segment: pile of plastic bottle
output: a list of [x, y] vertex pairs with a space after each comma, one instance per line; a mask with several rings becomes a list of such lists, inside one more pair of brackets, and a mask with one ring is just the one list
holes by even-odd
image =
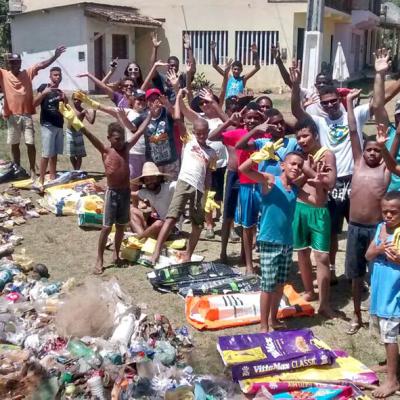
[[[37, 399], [107, 399], [120, 400], [141, 398], [152, 399], [215, 399], [234, 398], [227, 395], [230, 389], [210, 378], [196, 376], [188, 362], [192, 344], [187, 328], [173, 329], [165, 316], [159, 315], [150, 318], [144, 312], [144, 307], [133, 306], [129, 301], [129, 297], [123, 294], [116, 280], [106, 282], [98, 280], [98, 304], [105, 304], [111, 311], [110, 329], [102, 325], [102, 335], [75, 337], [65, 334], [77, 328], [72, 322], [62, 328], [61, 313], [68, 306], [68, 302], [79, 293], [82, 297], [82, 311], [85, 305], [85, 287], [70, 279], [65, 282], [50, 282], [47, 268], [41, 264], [35, 265], [29, 273], [23, 273], [21, 268], [13, 261], [2, 259], [0, 265], [0, 374], [0, 398], [5, 399], [20, 396]], [[84, 323], [89, 331], [95, 329], [89, 315]]]

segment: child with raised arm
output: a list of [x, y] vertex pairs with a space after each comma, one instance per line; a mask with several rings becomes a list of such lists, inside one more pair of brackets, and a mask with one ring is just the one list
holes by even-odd
[[[260, 70], [260, 63], [258, 49], [257, 45], [253, 43], [250, 48], [254, 64], [254, 68], [245, 75], [241, 75], [243, 71], [243, 65], [241, 61], [235, 60], [231, 65], [231, 74], [228, 79], [226, 89], [225, 98], [241, 95], [244, 93], [247, 81], [253, 76]], [[220, 67], [215, 53], [217, 45], [217, 43], [212, 41], [210, 45], [212, 53], [212, 64], [214, 69], [220, 74], [224, 76], [225, 71]]]
[[[66, 131], [66, 153], [69, 157], [74, 170], [80, 170], [82, 163], [82, 158], [86, 156], [86, 152], [84, 140], [83, 135], [80, 131], [75, 131], [72, 126], [68, 125]], [[74, 93], [72, 95], [72, 102], [74, 106], [77, 118], [83, 122], [85, 118], [91, 125], [95, 122], [96, 114], [96, 109], [92, 110], [87, 109], [82, 107], [82, 101], [78, 98], [80, 94]]]
[[[388, 153], [384, 147], [385, 140], [380, 131], [387, 128], [378, 125], [379, 142], [373, 137], [367, 138], [362, 149], [362, 139], [357, 131], [357, 122], [354, 111], [353, 101], [361, 91], [353, 89], [347, 97], [348, 122], [349, 126], [351, 146], [354, 160], [354, 167], [351, 187], [349, 223], [347, 241], [345, 268], [347, 278], [352, 280], [352, 291], [354, 307], [354, 315], [350, 326], [346, 333], [351, 335], [356, 333], [363, 326], [361, 311], [361, 287], [367, 268], [367, 260], [365, 256], [368, 247], [375, 235], [376, 227], [382, 220], [380, 208], [380, 203], [387, 190], [390, 180], [390, 171], [395, 172], [395, 165], [390, 162], [386, 165], [382, 158], [383, 154], [387, 159]], [[374, 96], [372, 106], [378, 122], [382, 122], [384, 103], [384, 82], [380, 77], [386, 73], [388, 66], [388, 56], [379, 54], [376, 59], [375, 63], [376, 77], [375, 75]]]
[[[260, 246], [261, 288], [260, 304], [261, 322], [261, 332], [267, 332], [271, 329], [277, 329], [282, 328], [282, 324], [277, 318], [278, 307], [283, 293], [283, 286], [287, 281], [292, 263], [293, 243], [292, 225], [296, 204], [297, 197], [309, 203], [320, 204], [321, 173], [308, 183], [315, 185], [316, 189], [313, 195], [296, 186], [294, 182], [299, 178], [302, 173], [304, 158], [300, 153], [294, 152], [287, 154], [281, 165], [282, 173], [279, 177], [254, 170], [256, 164], [251, 157], [239, 166], [239, 171], [261, 186], [261, 214], [258, 241]], [[259, 153], [254, 153], [252, 157], [256, 158]]]
[[192, 255], [199, 239], [205, 218], [204, 203], [203, 198], [210, 185], [211, 174], [211, 170], [215, 168], [217, 156], [214, 150], [206, 144], [209, 130], [207, 121], [199, 117], [193, 124], [193, 135], [186, 135], [181, 168], [176, 185], [175, 191], [164, 223], [159, 234], [151, 261], [154, 265], [159, 258], [162, 247], [179, 218], [184, 214], [186, 204], [190, 203], [190, 217], [192, 224], [192, 230], [190, 236], [184, 261], [190, 261]]
[[[81, 131], [101, 154], [104, 166], [107, 183], [107, 190], [105, 196], [103, 224], [98, 243], [98, 251], [96, 265], [94, 271], [95, 274], [101, 274], [104, 269], [104, 260], [103, 258], [108, 236], [114, 223], [116, 227], [113, 260], [114, 264], [119, 267], [122, 263], [119, 253], [124, 233], [125, 226], [129, 223], [130, 197], [129, 160], [129, 151], [139, 139], [146, 129], [151, 117], [149, 113], [143, 122], [128, 141], [125, 141], [125, 131], [123, 126], [117, 122], [109, 123], [107, 137], [111, 146], [106, 146], [94, 135], [88, 131], [83, 124], [76, 116], [70, 106], [60, 103], [60, 111], [71, 125], [77, 131]], [[129, 122], [123, 109], [121, 109], [118, 115], [123, 124], [129, 126]]]
[[378, 226], [373, 240], [369, 246], [366, 255], [366, 259], [373, 263], [371, 282], [371, 292], [370, 315], [378, 317], [381, 339], [385, 346], [387, 361], [387, 377], [383, 384], [371, 393], [378, 398], [385, 398], [395, 393], [400, 387], [397, 375], [397, 369], [399, 356], [398, 339], [400, 332], [400, 304], [399, 300], [400, 286], [400, 263], [399, 240], [400, 216], [400, 192], [392, 191], [386, 194], [381, 201], [381, 208], [383, 220]]

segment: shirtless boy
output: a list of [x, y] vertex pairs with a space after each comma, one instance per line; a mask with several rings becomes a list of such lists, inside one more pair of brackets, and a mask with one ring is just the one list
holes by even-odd
[[[103, 226], [99, 238], [97, 260], [93, 274], [101, 274], [104, 269], [104, 253], [108, 237], [114, 223], [116, 226], [113, 261], [116, 266], [120, 266], [122, 263], [119, 254], [120, 249], [123, 238], [125, 226], [129, 223], [130, 198], [129, 159], [129, 151], [139, 139], [146, 129], [151, 117], [150, 113], [128, 141], [125, 141], [125, 131], [123, 126], [117, 122], [109, 123], [107, 136], [110, 146], [106, 146], [94, 135], [88, 131], [83, 124], [76, 116], [74, 112], [69, 105], [65, 105], [61, 102], [60, 111], [76, 131], [81, 131], [101, 154], [104, 166], [107, 183], [107, 190], [105, 196]], [[125, 113], [122, 108], [118, 114], [122, 124], [129, 126], [129, 122], [126, 117]]]
[[[354, 315], [350, 326], [346, 333], [350, 335], [356, 334], [362, 326], [361, 305], [361, 285], [366, 272], [367, 262], [365, 255], [370, 244], [374, 237], [377, 225], [382, 221], [382, 217], [380, 205], [390, 182], [390, 172], [396, 173], [395, 162], [391, 159], [384, 145], [386, 139], [380, 130], [386, 131], [385, 127], [378, 125], [378, 139], [368, 138], [362, 150], [360, 137], [357, 132], [357, 125], [352, 101], [359, 95], [360, 90], [352, 90], [347, 97], [348, 118], [354, 165], [353, 177], [351, 186], [350, 207], [350, 217], [347, 241], [345, 268], [347, 278], [352, 279], [352, 291], [354, 307]], [[375, 68], [376, 72], [374, 90], [373, 107], [377, 122], [384, 122], [384, 76], [389, 66], [388, 61], [388, 56], [379, 54], [375, 62]], [[387, 163], [383, 162], [382, 156], [388, 161]]]

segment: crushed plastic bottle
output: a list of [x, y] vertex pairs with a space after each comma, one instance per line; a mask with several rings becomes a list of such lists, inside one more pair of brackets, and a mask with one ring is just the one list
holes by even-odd
[[89, 379], [88, 378], [87, 384], [90, 391], [93, 397], [99, 400], [106, 400], [103, 384], [101, 375], [100, 374], [96, 374]]
[[67, 349], [68, 351], [75, 356], [83, 358], [90, 366], [95, 367], [99, 367], [102, 362], [101, 356], [93, 350], [80, 340], [71, 340], [68, 342]]

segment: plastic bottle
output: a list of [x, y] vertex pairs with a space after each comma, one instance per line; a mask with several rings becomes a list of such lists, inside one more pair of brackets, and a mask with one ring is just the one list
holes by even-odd
[[0, 271], [0, 291], [2, 291], [7, 283], [11, 282], [13, 277], [13, 273], [8, 269], [4, 269]]
[[49, 285], [44, 288], [43, 291], [45, 293], [49, 296], [59, 292], [61, 290], [62, 284], [58, 282], [57, 282]]
[[105, 396], [104, 389], [102, 382], [102, 379], [100, 375], [97, 374], [88, 379], [87, 384], [93, 397], [97, 398], [99, 400], [106, 400]]
[[121, 321], [117, 327], [116, 327], [110, 340], [114, 343], [119, 343], [128, 346], [129, 342], [134, 330], [135, 318], [133, 314], [129, 314], [121, 318]]
[[93, 350], [89, 347], [85, 345], [82, 341], [78, 340], [70, 340], [67, 346], [67, 350], [72, 354], [78, 357], [80, 357], [84, 359], [88, 362], [88, 364], [95, 367], [101, 365], [101, 359], [99, 355]]

